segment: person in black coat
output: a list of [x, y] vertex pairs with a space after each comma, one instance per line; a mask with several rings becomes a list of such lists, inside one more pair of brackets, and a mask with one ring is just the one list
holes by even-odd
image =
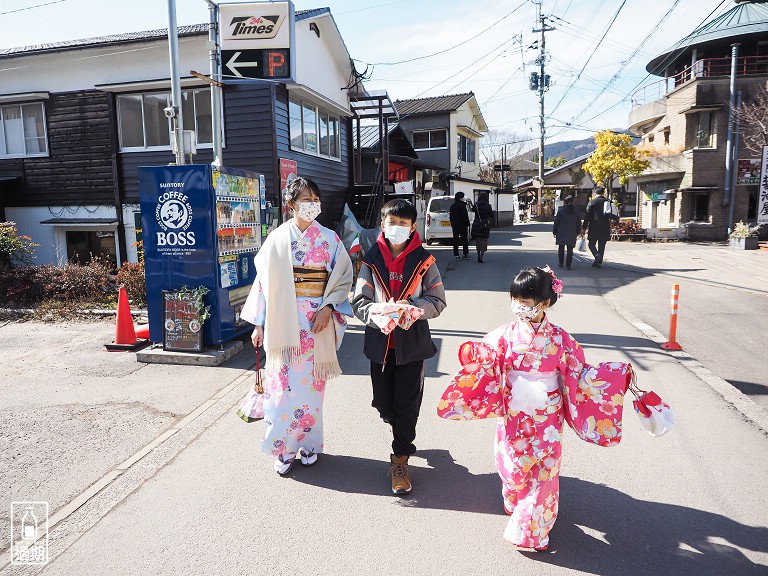
[[449, 216], [451, 224], [453, 236], [454, 256], [456, 260], [460, 260], [459, 251], [459, 244], [463, 243], [463, 251], [464, 259], [470, 259], [469, 252], [469, 242], [468, 235], [470, 223], [468, 212], [464, 198], [465, 194], [462, 192], [455, 193], [455, 200], [449, 210]]
[[488, 248], [488, 241], [490, 234], [491, 223], [493, 222], [494, 212], [488, 200], [487, 194], [483, 194], [479, 196], [474, 208], [475, 218], [472, 224], [471, 231], [472, 238], [475, 242], [477, 253], [477, 259], [479, 263], [483, 263], [483, 257]]
[[569, 196], [564, 201], [564, 206], [559, 209], [555, 216], [553, 228], [553, 235], [555, 236], [558, 247], [558, 253], [559, 267], [563, 267], [565, 252], [567, 247], [567, 257], [565, 257], [566, 268], [570, 270], [573, 258], [573, 252], [581, 227], [581, 220], [573, 204], [573, 197]]
[[595, 259], [592, 265], [594, 267], [600, 268], [603, 260], [606, 244], [610, 240], [611, 230], [611, 220], [619, 221], [619, 217], [609, 213], [605, 213], [604, 204], [609, 201], [605, 196], [605, 189], [596, 187], [595, 192], [596, 196], [587, 204], [586, 215], [582, 227], [584, 231], [588, 230], [588, 242], [589, 248]]

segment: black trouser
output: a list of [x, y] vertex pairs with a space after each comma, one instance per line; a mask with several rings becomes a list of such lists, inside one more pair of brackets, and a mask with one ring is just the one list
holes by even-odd
[[463, 243], [463, 254], [468, 257], [469, 253], [469, 249], [468, 228], [466, 227], [460, 228], [452, 227], [453, 236], [454, 256], [459, 256], [459, 245]]
[[567, 255], [565, 258], [565, 263], [568, 268], [572, 265], [574, 246], [570, 245], [559, 244], [558, 247], [558, 255], [559, 263], [562, 267], [564, 259], [565, 251], [567, 247]]
[[395, 456], [411, 455], [417, 451], [413, 442], [416, 435], [416, 426], [423, 397], [424, 361], [416, 361], [396, 366], [394, 350], [388, 350], [385, 365], [371, 362], [371, 378], [373, 386], [373, 397], [372, 406], [377, 409], [382, 419], [392, 426], [393, 434], [392, 451]]
[[607, 242], [606, 240], [602, 239], [590, 239], [588, 243], [589, 248], [595, 259], [595, 263], [602, 264], [604, 254]]

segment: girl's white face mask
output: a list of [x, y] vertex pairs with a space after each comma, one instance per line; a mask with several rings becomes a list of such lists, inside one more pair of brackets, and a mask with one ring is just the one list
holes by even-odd
[[511, 305], [512, 312], [516, 315], [519, 320], [523, 322], [529, 322], [533, 320], [540, 312], [539, 305], [532, 307], [523, 304], [516, 301], [513, 301]]
[[411, 232], [410, 227], [404, 226], [384, 226], [384, 234], [385, 238], [395, 245], [400, 245], [407, 241]]
[[299, 202], [298, 207], [297, 214], [299, 218], [307, 222], [313, 222], [321, 212], [321, 201], [311, 201], [309, 202]]

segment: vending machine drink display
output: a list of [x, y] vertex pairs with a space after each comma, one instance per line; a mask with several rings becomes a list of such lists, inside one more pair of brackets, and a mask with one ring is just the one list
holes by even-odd
[[[264, 177], [257, 173], [229, 168], [213, 168], [208, 165], [139, 167], [142, 232], [150, 332], [150, 340], [157, 342], [170, 340], [163, 338], [163, 330], [170, 326], [181, 335], [194, 329], [203, 331], [204, 346], [219, 345], [248, 331], [251, 325], [240, 319], [240, 312], [256, 276], [254, 257], [261, 245], [267, 227], [262, 225], [266, 211]], [[208, 288], [203, 303], [210, 308], [210, 317], [201, 325], [197, 322], [164, 322], [164, 309], [168, 299], [164, 291], [179, 291], [183, 286], [189, 289]]]

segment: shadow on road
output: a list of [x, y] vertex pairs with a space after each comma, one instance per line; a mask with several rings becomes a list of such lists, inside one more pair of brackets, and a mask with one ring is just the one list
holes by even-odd
[[749, 396], [758, 395], [768, 395], [768, 387], [764, 384], [734, 380], [729, 379], [728, 382], [743, 393]]
[[[561, 477], [559, 518], [552, 532], [549, 553], [523, 553], [535, 561], [603, 576], [648, 576], [652, 575], [707, 576], [766, 574], [768, 569], [751, 561], [739, 548], [762, 553], [768, 552], [768, 528], [747, 526], [721, 515], [683, 506], [640, 500], [607, 486], [569, 477]], [[499, 515], [501, 520], [497, 537], [501, 538], [506, 519], [501, 500], [501, 484], [497, 474], [473, 474], [465, 467], [455, 462], [448, 449], [420, 450], [416, 456], [426, 459], [429, 468], [410, 466], [415, 488], [411, 495], [396, 499], [401, 506]], [[323, 454], [312, 469], [299, 468], [291, 473], [291, 478], [298, 482], [341, 492], [393, 498], [389, 486], [387, 462], [351, 456]]]
[[606, 576], [692, 575], [705, 576], [768, 574], [768, 567], [753, 562], [736, 547], [763, 553], [768, 551], [768, 528], [748, 526], [731, 520], [724, 516], [682, 506], [639, 500], [609, 487], [569, 477], [562, 477], [559, 517], [551, 536], [551, 554], [530, 554], [530, 558], [540, 562]]

